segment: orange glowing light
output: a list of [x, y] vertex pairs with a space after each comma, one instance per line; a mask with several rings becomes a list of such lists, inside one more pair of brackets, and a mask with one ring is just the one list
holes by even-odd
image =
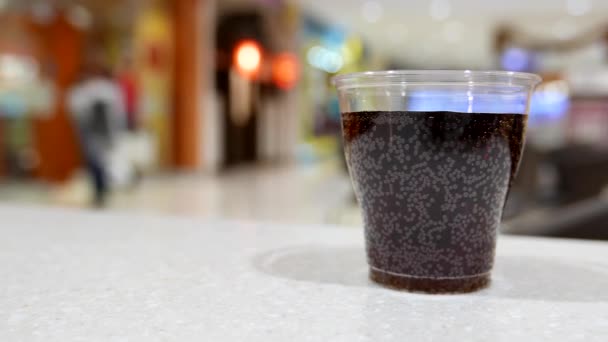
[[234, 58], [234, 63], [238, 71], [243, 75], [249, 77], [255, 76], [258, 72], [260, 68], [262, 61], [262, 52], [260, 47], [258, 43], [252, 40], [246, 40], [239, 43], [235, 49]]
[[285, 89], [289, 89], [293, 87], [297, 82], [299, 78], [300, 74], [300, 67], [297, 56], [292, 53], [287, 52], [285, 53], [281, 53], [274, 57], [272, 65], [272, 79], [276, 85], [280, 88]]

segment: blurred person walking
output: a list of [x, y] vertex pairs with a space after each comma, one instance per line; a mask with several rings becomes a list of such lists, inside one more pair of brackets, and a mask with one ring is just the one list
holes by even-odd
[[110, 155], [121, 131], [125, 129], [125, 104], [119, 85], [111, 77], [107, 69], [100, 63], [91, 63], [85, 69], [80, 79], [69, 91], [67, 97], [67, 103], [75, 124], [80, 141], [81, 149], [94, 193], [93, 202], [95, 206], [101, 207], [105, 205], [110, 186], [110, 172], [109, 161]]

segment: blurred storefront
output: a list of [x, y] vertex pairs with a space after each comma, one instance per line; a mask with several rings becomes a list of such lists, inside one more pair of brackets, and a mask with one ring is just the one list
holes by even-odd
[[208, 169], [215, 169], [235, 166], [246, 163], [286, 161], [292, 159], [297, 142], [297, 112], [295, 100], [296, 88], [301, 72], [301, 59], [295, 54], [299, 21], [298, 8], [289, 3], [281, 1], [223, 1], [218, 3], [218, 13], [215, 37], [216, 51], [216, 61], [214, 106], [218, 115], [214, 117], [207, 116], [208, 124], [215, 133], [205, 140], [211, 155], [208, 159]]
[[70, 170], [78, 164], [79, 160], [74, 135], [70, 128], [64, 108], [62, 94], [75, 76], [78, 66], [75, 56], [77, 51], [81, 49], [82, 39], [81, 33], [70, 24], [65, 17], [60, 16], [51, 22], [29, 14], [7, 12], [3, 14], [6, 27], [0, 39], [2, 68], [1, 108], [3, 127], [3, 155], [2, 164], [5, 175], [22, 176], [36, 176], [44, 178], [61, 180], [66, 179]]
[[138, 100], [137, 116], [139, 124], [145, 129], [153, 133], [157, 154], [158, 165], [165, 167], [171, 165], [171, 126], [170, 117], [172, 109], [172, 93], [174, 46], [174, 29], [171, 14], [167, 6], [160, 3], [152, 3], [142, 7], [136, 15], [132, 40], [133, 52], [131, 57], [128, 51], [120, 57], [126, 61], [132, 57], [135, 80], [138, 88], [137, 94]]
[[[217, 170], [241, 164], [265, 161], [285, 161], [292, 160], [299, 140], [298, 86], [303, 64], [298, 52], [301, 23], [298, 7], [291, 2], [188, 0], [104, 1], [88, 0], [83, 2], [61, 1], [9, 2], [2, 12], [6, 28], [0, 37], [0, 76], [1, 80], [0, 105], [2, 116], [2, 145], [0, 163], [0, 176], [11, 179], [17, 175], [60, 183], [68, 180], [82, 163], [79, 142], [65, 99], [92, 60], [106, 68], [124, 92], [128, 128], [137, 127], [147, 146], [139, 149], [141, 153], [151, 154], [151, 169]], [[240, 50], [248, 41], [254, 50]]]
[[360, 36], [349, 32], [340, 26], [322, 21], [312, 15], [304, 15], [301, 30], [301, 57], [304, 63], [302, 84], [300, 90], [299, 108], [300, 112], [300, 130], [302, 138], [298, 156], [303, 162], [309, 162], [341, 154], [340, 117], [337, 94], [330, 82], [331, 77], [339, 73], [360, 71], [370, 67], [363, 42]]
[[196, 40], [199, 36], [210, 41], [210, 37], [199, 34], [200, 17], [214, 8], [205, 6], [212, 1], [89, 1], [81, 2], [62, 1], [10, 2], [2, 9], [2, 17], [5, 28], [0, 35], [0, 105], [2, 136], [0, 170], [2, 177], [26, 177], [61, 182], [68, 180], [81, 164], [82, 160], [74, 123], [67, 108], [66, 96], [82, 75], [83, 70], [93, 61], [108, 70], [124, 92], [127, 120], [130, 129], [137, 127], [146, 145], [140, 148], [139, 152], [150, 154], [150, 168], [157, 169], [179, 167], [198, 168], [199, 135], [197, 126], [199, 105], [196, 101], [201, 90], [198, 77], [200, 57], [195, 48], [206, 43]]
[[[519, 232], [531, 232], [570, 237], [605, 238], [608, 219], [606, 208], [599, 199], [608, 182], [608, 85], [606, 81], [608, 73], [608, 33], [602, 24], [593, 29], [556, 38], [539, 37], [517, 27], [502, 27], [497, 31], [495, 42], [501, 66], [506, 70], [534, 72], [543, 75], [544, 81], [532, 96], [527, 146], [513, 193], [507, 216], [516, 216], [512, 225]], [[560, 222], [546, 218], [539, 223], [539, 210], [550, 212], [558, 208]], [[526, 222], [526, 218], [535, 211], [537, 218]]]

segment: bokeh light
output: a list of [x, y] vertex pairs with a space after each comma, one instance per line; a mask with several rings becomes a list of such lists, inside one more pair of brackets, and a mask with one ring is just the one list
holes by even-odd
[[294, 87], [298, 80], [300, 75], [300, 67], [297, 56], [292, 53], [287, 52], [276, 55], [272, 65], [272, 80], [279, 88], [286, 89], [290, 89]]
[[239, 43], [235, 50], [234, 59], [234, 63], [237, 69], [242, 75], [247, 77], [251, 77], [255, 76], [258, 72], [260, 68], [262, 61], [262, 52], [260, 47], [258, 43], [252, 40], [247, 40]]

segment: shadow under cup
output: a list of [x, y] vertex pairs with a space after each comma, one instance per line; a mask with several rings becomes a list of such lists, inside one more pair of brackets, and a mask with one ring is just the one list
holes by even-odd
[[508, 191], [517, 170], [523, 148], [530, 95], [540, 78], [532, 74], [504, 72], [458, 71], [386, 71], [360, 73], [338, 76], [333, 79], [339, 94], [345, 152], [351, 178], [364, 218], [366, 246], [371, 279], [381, 284], [394, 288], [428, 292], [469, 292], [485, 287], [489, 282], [495, 253], [496, 235]]

